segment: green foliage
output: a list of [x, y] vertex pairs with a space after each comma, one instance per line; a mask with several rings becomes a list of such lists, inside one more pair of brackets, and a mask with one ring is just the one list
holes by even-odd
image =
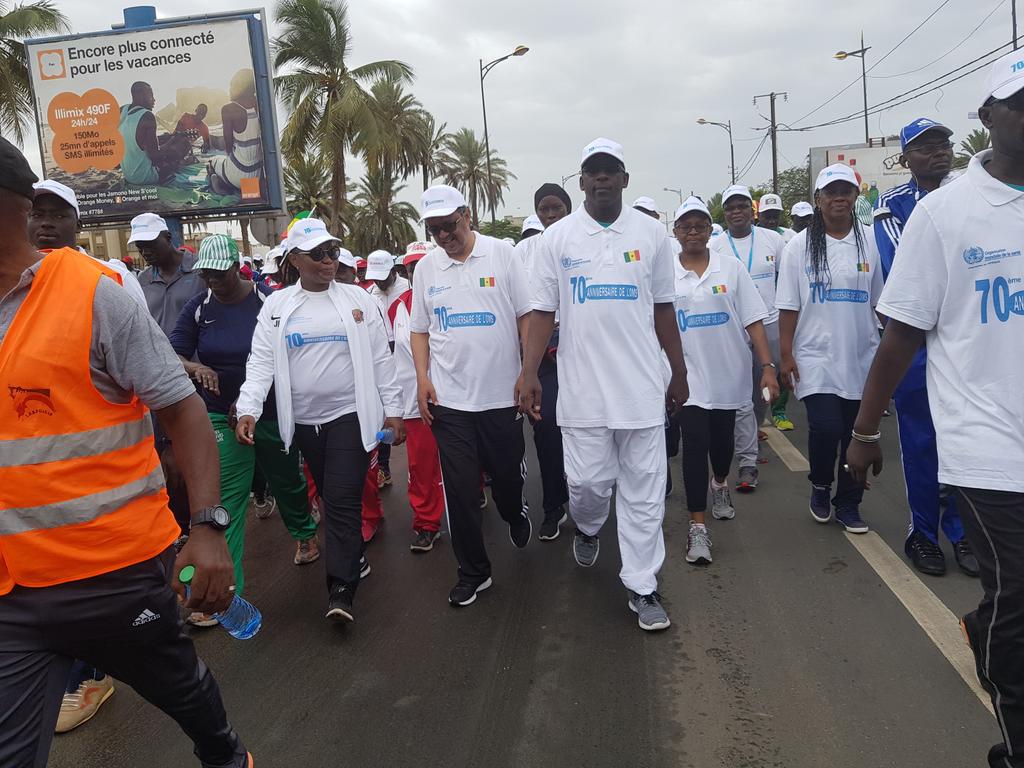
[[510, 237], [517, 242], [521, 239], [521, 226], [513, 222], [506, 219], [498, 219], [493, 227], [489, 221], [487, 221], [481, 224], [479, 230], [483, 234], [492, 236], [501, 239]]
[[507, 169], [507, 163], [492, 149], [490, 155], [492, 185], [488, 183], [488, 173], [485, 146], [470, 128], [464, 128], [446, 137], [441, 154], [437, 158], [437, 172], [448, 184], [457, 188], [466, 196], [472, 216], [473, 228], [479, 228], [479, 215], [481, 208], [488, 210], [502, 203], [504, 192], [509, 189], [509, 181], [517, 177]]
[[417, 238], [411, 222], [417, 220], [417, 213], [411, 204], [395, 200], [405, 186], [377, 170], [368, 172], [358, 184], [356, 194], [346, 212], [346, 217], [350, 224], [350, 234], [346, 241], [354, 252], [364, 255], [376, 249], [383, 249], [394, 254], [403, 253], [407, 244]]
[[11, 6], [8, 0], [0, 0], [0, 131], [11, 136], [18, 145], [23, 145], [25, 124], [33, 119], [34, 113], [25, 48], [21, 40], [27, 38], [61, 33], [69, 30], [68, 18], [49, 0], [43, 0]]
[[961, 169], [966, 168], [971, 158], [976, 154], [991, 147], [991, 137], [988, 131], [982, 128], [972, 130], [960, 144], [960, 151], [957, 152], [954, 159], [954, 168]]
[[305, 153], [289, 159], [284, 169], [284, 182], [286, 193], [288, 210], [294, 213], [307, 210], [316, 212], [318, 216], [329, 209], [330, 171], [327, 163], [321, 155], [314, 153]]

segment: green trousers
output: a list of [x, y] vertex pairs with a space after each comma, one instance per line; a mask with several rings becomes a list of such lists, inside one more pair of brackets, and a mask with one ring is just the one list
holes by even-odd
[[773, 421], [776, 419], [782, 419], [786, 418], [786, 410], [789, 398], [790, 391], [784, 387], [782, 387], [779, 397], [773, 405], [772, 410]]
[[277, 503], [280, 516], [293, 539], [303, 541], [315, 537], [317, 526], [310, 513], [306, 482], [297, 448], [285, 452], [276, 421], [259, 420], [255, 427], [255, 446], [242, 445], [238, 442], [225, 414], [209, 413], [219, 450], [221, 502], [230, 514], [231, 521], [226, 532], [227, 545], [234, 564], [236, 594], [241, 594], [244, 588], [243, 559], [246, 516], [255, 469], [257, 462], [267, 480], [269, 488]]

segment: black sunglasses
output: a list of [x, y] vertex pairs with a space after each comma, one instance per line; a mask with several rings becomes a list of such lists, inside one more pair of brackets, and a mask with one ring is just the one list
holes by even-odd
[[316, 262], [322, 262], [326, 260], [337, 261], [340, 257], [340, 250], [336, 246], [326, 245], [321, 245], [310, 251], [300, 251], [300, 253], [304, 253], [307, 257]]
[[460, 212], [455, 219], [435, 225], [429, 225], [426, 230], [431, 237], [438, 237], [441, 233], [450, 234], [455, 232], [462, 218], [461, 213]]

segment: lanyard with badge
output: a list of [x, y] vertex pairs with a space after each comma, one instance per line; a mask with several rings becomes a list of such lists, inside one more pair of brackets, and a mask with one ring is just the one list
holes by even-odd
[[[754, 251], [754, 243], [755, 233], [752, 227], [750, 237], [750, 247], [748, 257], [748, 273], [752, 273], [752, 263]], [[727, 231], [728, 240], [734, 254], [738, 260], [741, 258], [736, 248], [736, 246], [731, 233]]]

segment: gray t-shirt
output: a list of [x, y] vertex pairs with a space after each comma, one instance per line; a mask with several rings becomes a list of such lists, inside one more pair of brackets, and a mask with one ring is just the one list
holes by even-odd
[[[90, 350], [90, 371], [93, 384], [103, 397], [111, 403], [122, 404], [129, 402], [133, 393], [151, 410], [159, 410], [179, 402], [195, 392], [195, 388], [160, 328], [141, 306], [114, 281], [104, 276], [98, 282], [93, 303], [93, 323]], [[2, 343], [15, 316], [28, 294], [34, 277], [41, 265], [41, 260], [25, 271], [16, 287], [0, 300], [0, 343]]]
[[205, 292], [208, 288], [197, 272], [192, 271], [190, 262], [184, 261], [170, 282], [166, 282], [156, 267], [148, 267], [137, 276], [153, 318], [168, 338], [172, 334], [184, 305], [197, 294]]

